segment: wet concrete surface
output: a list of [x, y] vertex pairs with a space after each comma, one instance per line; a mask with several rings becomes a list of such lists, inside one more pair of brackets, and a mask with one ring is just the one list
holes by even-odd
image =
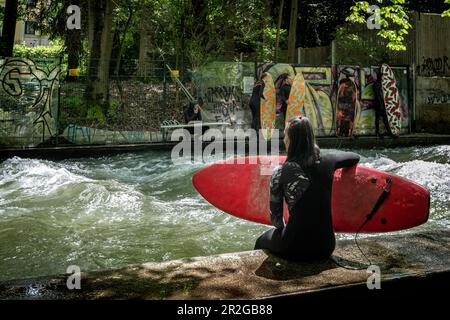
[[[87, 273], [81, 273], [81, 290], [69, 290], [66, 284], [69, 275], [61, 275], [30, 279], [0, 282], [0, 299], [175, 299], [246, 299], [307, 297], [319, 294], [334, 297], [351, 292], [357, 295], [368, 291], [366, 284], [370, 275], [367, 271], [368, 262], [351, 239], [338, 241], [334, 257], [342, 266], [362, 269], [354, 270], [340, 266], [331, 260], [312, 263], [294, 263], [283, 260], [262, 251], [254, 251], [186, 259], [160, 263], [149, 263], [131, 266], [118, 270], [111, 270]], [[380, 267], [382, 288], [405, 289], [418, 283], [432, 285], [437, 282], [442, 288], [450, 285], [450, 229], [442, 229], [437, 231], [375, 236], [359, 240], [360, 247], [371, 263]]]

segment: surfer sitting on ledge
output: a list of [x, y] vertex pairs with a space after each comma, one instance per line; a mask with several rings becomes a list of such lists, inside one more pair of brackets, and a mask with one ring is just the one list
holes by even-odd
[[[256, 242], [255, 249], [266, 249], [283, 258], [296, 261], [319, 260], [325, 260], [331, 256], [335, 248], [335, 236], [332, 221], [331, 205], [333, 176], [336, 169], [356, 165], [359, 161], [359, 156], [351, 152], [321, 155], [314, 136], [314, 132], [308, 117], [293, 118], [286, 127], [284, 140], [287, 152], [287, 159], [284, 164], [275, 168], [270, 181], [270, 216], [272, 224], [276, 228], [266, 231]], [[283, 199], [287, 202], [289, 213], [289, 222], [285, 225], [283, 215]]]
[[[195, 100], [191, 102], [190, 103], [188, 107], [184, 112], [185, 123], [188, 125], [191, 125], [195, 123], [200, 123], [202, 120], [200, 105], [198, 101]], [[204, 126], [202, 126], [202, 134], [204, 134], [209, 128], [210, 127]], [[188, 127], [187, 130], [192, 134], [194, 134], [194, 128], [192, 127]]]

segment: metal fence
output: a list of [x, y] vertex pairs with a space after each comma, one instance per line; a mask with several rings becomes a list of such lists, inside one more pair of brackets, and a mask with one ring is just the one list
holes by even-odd
[[[332, 65], [312, 66], [281, 64], [259, 64], [248, 62], [212, 62], [183, 74], [179, 81], [171, 77], [170, 69], [175, 65], [166, 61], [151, 61], [123, 60], [117, 70], [113, 60], [104, 100], [93, 99], [88, 86], [96, 81], [88, 78], [89, 65], [81, 64], [79, 76], [73, 81], [66, 81], [66, 68], [60, 59], [35, 59], [12, 58], [0, 60], [0, 147], [34, 147], [42, 145], [57, 145], [128, 144], [161, 142], [168, 137], [166, 130], [163, 135], [161, 126], [167, 123], [183, 123], [183, 112], [193, 96], [200, 101], [204, 121], [218, 123], [228, 123], [230, 128], [248, 129], [252, 121], [248, 103], [252, 92], [255, 75], [270, 72], [274, 78], [286, 71], [292, 75], [301, 70], [307, 83], [304, 112], [312, 121], [318, 136], [336, 136], [335, 119], [338, 89], [338, 84], [344, 80], [352, 82], [357, 100], [355, 104], [355, 135], [374, 135], [374, 95], [372, 87], [377, 67], [367, 67]], [[409, 132], [410, 106], [410, 77], [408, 67], [393, 67], [400, 90], [404, 129], [403, 133]]]
[[[110, 70], [111, 76], [109, 81], [106, 99], [109, 103], [94, 103], [88, 93], [88, 88], [91, 82], [88, 76], [88, 69], [83, 66], [82, 71], [76, 81], [70, 82], [65, 81], [61, 83], [60, 94], [60, 112], [59, 123], [61, 130], [59, 143], [88, 144], [114, 144], [156, 142], [163, 140], [159, 129], [163, 115], [168, 107], [168, 101], [164, 101], [164, 87], [168, 85], [164, 78], [164, 61], [155, 61], [146, 64], [146, 70], [139, 67], [137, 60], [125, 60], [121, 62], [116, 76], [116, 70]], [[116, 66], [113, 60], [110, 65]]]
[[90, 80], [88, 76], [89, 66], [82, 63], [79, 76], [73, 81], [65, 81], [66, 68], [60, 59], [42, 59], [10, 58], [0, 60], [1, 85], [0, 90], [0, 147], [34, 147], [42, 145], [85, 144], [112, 144], [160, 142], [163, 138], [160, 127], [165, 120], [182, 121], [183, 108], [188, 104], [188, 98], [180, 92], [178, 83], [171, 81], [167, 66], [171, 64], [166, 61], [145, 61], [140, 64], [138, 60], [122, 60], [118, 70], [114, 70], [115, 62], [111, 60], [110, 76], [107, 93], [107, 104], [92, 103], [87, 93]]

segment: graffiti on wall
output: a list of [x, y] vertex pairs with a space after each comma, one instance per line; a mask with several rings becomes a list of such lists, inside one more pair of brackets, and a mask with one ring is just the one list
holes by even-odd
[[204, 103], [209, 106], [215, 121], [222, 121], [226, 122], [235, 123], [237, 114], [242, 104], [242, 92], [240, 87], [232, 86], [221, 86], [217, 87], [213, 87], [207, 88], [207, 90], [203, 100]]
[[57, 91], [57, 86], [60, 69], [59, 65], [54, 66], [51, 70], [40, 67], [33, 60], [22, 58], [12, 58], [0, 61], [0, 145], [8, 145], [35, 146], [46, 141], [57, 134], [57, 125], [56, 120], [58, 108], [54, 96]]
[[450, 94], [448, 94], [441, 92], [435, 92], [426, 96], [424, 100], [424, 104], [431, 105], [450, 104]]
[[62, 135], [66, 140], [78, 145], [86, 144], [90, 145], [95, 144], [120, 144], [133, 143], [154, 142], [158, 142], [162, 140], [162, 133], [149, 131], [114, 131], [98, 129], [90, 127], [75, 125], [68, 125], [63, 131]]
[[202, 116], [204, 120], [214, 122], [225, 122], [229, 123], [236, 128], [247, 128], [251, 122], [251, 118], [248, 107], [247, 108], [251, 92], [249, 93], [248, 85], [249, 79], [254, 79], [254, 63], [213, 62], [193, 72], [192, 76], [194, 84], [196, 90], [195, 95], [199, 99], [202, 109]]
[[[322, 136], [329, 136], [370, 135], [375, 133], [375, 96], [373, 88], [373, 84], [377, 78], [378, 67], [340, 66], [302, 66], [286, 64], [263, 64], [256, 70], [256, 74], [260, 75], [264, 72], [269, 72], [275, 80], [283, 73], [289, 73], [293, 79], [297, 71], [301, 69], [306, 81], [306, 96], [304, 104], [304, 114], [311, 119], [317, 135]], [[217, 76], [209, 70], [205, 74], [197, 75], [197, 95], [203, 104], [209, 120], [230, 122], [235, 127], [250, 128], [251, 120], [251, 114], [248, 105], [250, 94], [244, 94], [242, 88], [243, 74], [237, 72], [233, 74], [228, 71], [227, 75], [232, 78], [224, 78], [223, 71], [217, 70]], [[408, 98], [408, 75], [406, 67], [393, 67], [399, 90], [402, 113], [402, 131], [407, 133], [409, 129]], [[277, 119], [278, 127], [282, 129], [284, 121]], [[381, 120], [381, 133], [384, 130]]]
[[419, 75], [432, 77], [433, 76], [445, 76], [450, 75], [450, 58], [446, 56], [434, 58], [428, 57], [423, 57], [421, 64], [417, 66], [417, 70]]
[[307, 67], [305, 68], [295, 68], [301, 70], [305, 78], [306, 86], [306, 93], [304, 107], [305, 116], [309, 117], [317, 129], [317, 133], [320, 135], [325, 135], [329, 134], [331, 129], [333, 126], [334, 117], [333, 112], [333, 105], [332, 101], [335, 88], [334, 87], [333, 79], [334, 77], [333, 72], [330, 68], [318, 67]]

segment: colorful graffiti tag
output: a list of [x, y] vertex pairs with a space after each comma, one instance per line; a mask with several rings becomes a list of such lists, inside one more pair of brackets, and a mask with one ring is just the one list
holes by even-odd
[[42, 67], [38, 67], [35, 61], [29, 59], [19, 58], [11, 58], [4, 60], [0, 60], [0, 145], [6, 146], [10, 145], [19, 146], [35, 146], [44, 142], [57, 134], [57, 112], [58, 108], [54, 96], [57, 90], [58, 77], [60, 73], [60, 67], [57, 63], [51, 69]]

